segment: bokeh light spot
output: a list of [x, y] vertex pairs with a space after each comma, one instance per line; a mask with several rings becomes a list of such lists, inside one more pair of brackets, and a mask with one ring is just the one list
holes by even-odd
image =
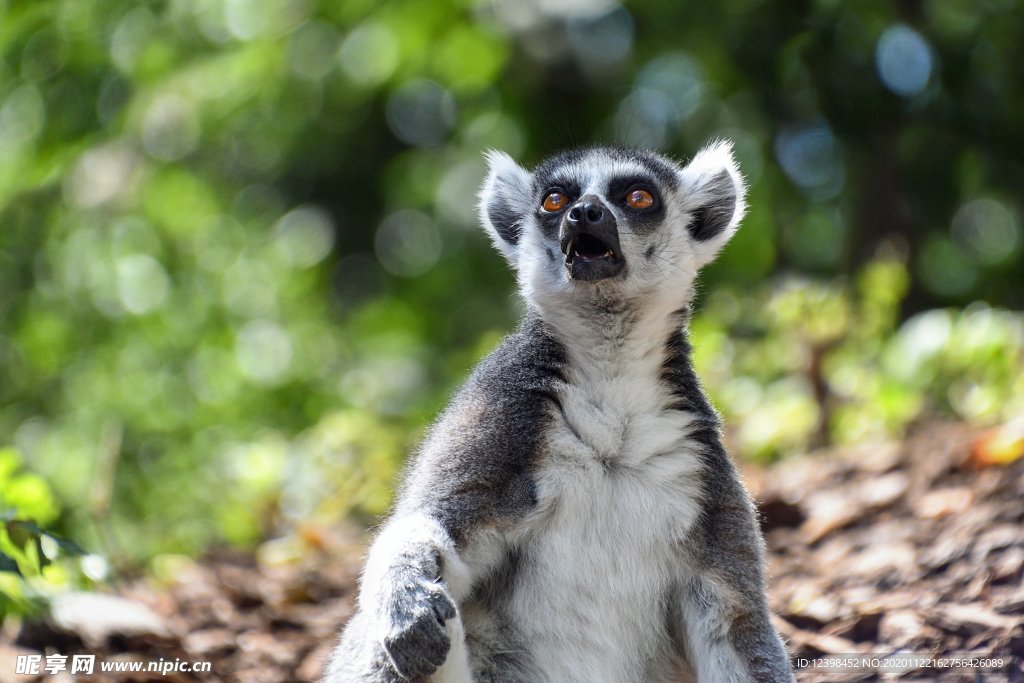
[[147, 152], [155, 158], [164, 161], [173, 161], [183, 157], [195, 149], [199, 142], [200, 130], [199, 120], [194, 106], [191, 101], [172, 94], [166, 94], [158, 97], [149, 105], [143, 118], [142, 127], [142, 143]]
[[302, 27], [292, 35], [289, 46], [288, 63], [292, 72], [301, 77], [310, 80], [319, 80], [324, 78], [335, 65], [335, 57], [339, 48], [340, 36], [332, 26], [321, 22], [311, 22]]
[[138, 315], [148, 313], [162, 306], [166, 300], [170, 286], [170, 280], [163, 266], [152, 257], [146, 254], [133, 254], [119, 258], [116, 262], [118, 295], [121, 304], [128, 312]]
[[838, 195], [844, 185], [845, 175], [842, 151], [837, 140], [829, 127], [823, 120], [805, 125], [787, 128], [779, 133], [775, 141], [776, 156], [787, 176], [815, 200], [830, 199]]
[[614, 6], [610, 11], [592, 16], [582, 16], [570, 18], [567, 24], [567, 34], [568, 42], [577, 59], [586, 70], [603, 70], [619, 63], [627, 58], [632, 48], [634, 37], [634, 22], [631, 14], [623, 6]]
[[454, 166], [445, 173], [438, 184], [435, 203], [439, 212], [438, 219], [445, 224], [451, 223], [475, 229], [477, 225], [477, 206], [476, 197], [481, 178], [485, 173], [482, 160], [473, 159]]
[[341, 67], [346, 76], [354, 82], [366, 86], [378, 85], [391, 77], [399, 63], [399, 44], [391, 29], [382, 23], [366, 22], [355, 29], [344, 39], [338, 55]]
[[153, 32], [157, 30], [157, 21], [147, 7], [138, 7], [125, 15], [118, 23], [110, 39], [110, 52], [112, 61], [123, 73], [130, 73], [134, 71], [138, 62], [152, 38]]
[[274, 313], [277, 302], [277, 280], [274, 269], [265, 261], [251, 258], [240, 258], [224, 272], [222, 284], [224, 305], [235, 314], [255, 317]]
[[10, 93], [0, 108], [0, 157], [33, 141], [42, 129], [46, 113], [44, 101], [38, 89], [31, 85], [23, 85]]
[[392, 94], [387, 103], [386, 114], [388, 123], [392, 131], [400, 140], [415, 146], [433, 146], [443, 142], [454, 125], [456, 118], [456, 108], [454, 99], [448, 91], [436, 82], [424, 79], [415, 79], [402, 85]]
[[996, 265], [1006, 260], [1017, 252], [1021, 244], [1021, 227], [1015, 216], [1004, 204], [992, 199], [985, 198], [968, 202], [959, 208], [953, 218], [951, 229], [953, 239], [973, 260], [984, 265]]
[[384, 356], [363, 363], [343, 375], [339, 382], [339, 391], [351, 404], [388, 414], [399, 414], [408, 404], [409, 398], [421, 390], [426, 380], [426, 374], [422, 364], [416, 358], [408, 356]]
[[484, 113], [472, 120], [463, 128], [462, 135], [466, 145], [472, 148], [480, 149], [493, 148], [501, 149], [515, 158], [521, 155], [524, 148], [524, 133], [520, 124], [517, 120], [496, 110]]
[[324, 259], [334, 245], [334, 227], [329, 215], [324, 210], [314, 206], [302, 206], [286, 214], [277, 224], [275, 231], [275, 246], [290, 264], [302, 268], [312, 266]]
[[670, 136], [674, 129], [673, 120], [673, 102], [663, 93], [656, 90], [642, 88], [634, 91], [621, 102], [612, 121], [614, 138], [628, 145], [639, 145], [655, 149], [662, 149], [668, 144]]
[[128, 147], [117, 143], [113, 143], [85, 152], [79, 159], [65, 182], [64, 193], [68, 202], [79, 207], [95, 207], [113, 200], [131, 190], [133, 173], [137, 164], [135, 156]]
[[887, 29], [880, 38], [876, 47], [875, 60], [878, 73], [884, 85], [895, 94], [905, 97], [910, 97], [919, 93], [925, 88], [930, 78], [933, 67], [932, 51], [928, 43], [921, 34], [904, 25], [896, 25]]
[[705, 89], [702, 69], [696, 61], [685, 53], [675, 52], [662, 55], [650, 61], [639, 73], [636, 86], [638, 91], [646, 89], [659, 93], [671, 103], [671, 117], [677, 123], [689, 119], [695, 112], [701, 103]]
[[386, 217], [378, 229], [375, 238], [375, 248], [378, 260], [385, 270], [395, 275], [410, 277], [421, 275], [433, 267], [440, 257], [442, 244], [440, 234], [433, 220], [424, 213], [411, 210], [401, 210]]
[[276, 384], [282, 380], [291, 364], [293, 352], [292, 342], [287, 332], [278, 324], [270, 320], [263, 319], [249, 322], [240, 331], [236, 339], [235, 358], [239, 368], [246, 377], [260, 384]]

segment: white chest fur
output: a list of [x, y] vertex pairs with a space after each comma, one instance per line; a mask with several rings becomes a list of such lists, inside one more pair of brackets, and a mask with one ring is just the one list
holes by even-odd
[[689, 415], [665, 409], [670, 397], [657, 381], [658, 358], [600, 373], [571, 372], [560, 394], [562, 410], [549, 434], [545, 456], [537, 476], [539, 504], [523, 532], [531, 559], [519, 583], [513, 606], [526, 642], [532, 643], [531, 655], [542, 674], [552, 681], [647, 681], [669, 676], [673, 649], [667, 624], [667, 598], [672, 584], [683, 572], [677, 543], [687, 532], [698, 515], [700, 460], [687, 439]]

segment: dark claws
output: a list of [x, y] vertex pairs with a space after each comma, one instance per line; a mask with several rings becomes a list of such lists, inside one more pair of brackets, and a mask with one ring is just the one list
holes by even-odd
[[389, 634], [383, 638], [383, 647], [398, 674], [407, 679], [431, 675], [445, 662], [451, 645], [444, 623], [457, 615], [456, 607], [439, 586], [420, 586], [412, 586], [396, 603], [391, 620], [392, 624]]

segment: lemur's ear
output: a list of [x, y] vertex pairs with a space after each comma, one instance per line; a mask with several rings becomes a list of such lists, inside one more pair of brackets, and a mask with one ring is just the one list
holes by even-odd
[[490, 149], [485, 155], [488, 163], [488, 174], [479, 193], [479, 212], [481, 222], [496, 246], [512, 265], [516, 265], [518, 247], [521, 235], [521, 223], [530, 210], [531, 174], [521, 167], [506, 153]]
[[731, 142], [721, 140], [711, 143], [699, 152], [681, 172], [683, 198], [691, 216], [688, 228], [694, 240], [694, 250], [703, 265], [711, 261], [735, 233], [746, 210], [746, 186], [733, 155]]

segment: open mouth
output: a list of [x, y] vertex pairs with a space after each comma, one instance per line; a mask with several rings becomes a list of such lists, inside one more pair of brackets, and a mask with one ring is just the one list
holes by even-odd
[[618, 256], [610, 246], [606, 244], [599, 238], [591, 234], [582, 233], [569, 240], [564, 246], [563, 251], [567, 265], [571, 265], [578, 259], [584, 262], [590, 262], [604, 260], [611, 262], [617, 260]]
[[625, 266], [625, 260], [617, 253], [618, 241], [613, 233], [608, 241], [590, 232], [581, 232], [568, 237], [564, 237], [561, 245], [569, 278], [573, 280], [593, 282], [613, 277], [622, 272]]

